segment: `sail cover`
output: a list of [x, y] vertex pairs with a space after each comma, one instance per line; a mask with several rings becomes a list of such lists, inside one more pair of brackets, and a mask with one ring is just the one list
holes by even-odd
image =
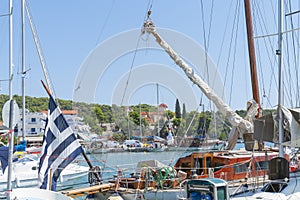
[[[281, 109], [283, 116], [282, 122], [283, 130], [283, 141], [284, 145], [294, 147], [299, 147], [300, 143], [300, 110], [299, 108], [295, 109], [288, 109], [282, 106]], [[268, 141], [269, 142], [278, 143], [279, 134], [278, 133], [278, 116], [276, 111], [275, 113], [269, 114], [259, 118], [254, 121], [254, 138], [258, 140]]]

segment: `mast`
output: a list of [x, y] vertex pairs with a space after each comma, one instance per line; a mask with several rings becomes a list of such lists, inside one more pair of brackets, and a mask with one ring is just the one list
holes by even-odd
[[12, 100], [12, 89], [13, 71], [13, 38], [12, 31], [13, 27], [12, 18], [12, 11], [13, 9], [12, 4], [12, 0], [10, 0], [9, 3], [9, 100]]
[[[256, 63], [256, 59], [254, 42], [253, 31], [253, 27], [251, 9], [251, 5], [250, 0], [244, 0], [245, 13], [246, 21], [247, 32], [248, 48], [250, 66], [251, 78], [252, 90], [253, 98], [256, 102], [258, 105], [258, 111], [256, 116], [254, 117], [258, 118], [261, 117], [261, 112], [260, 97], [259, 92], [258, 81]], [[263, 144], [262, 140], [258, 140], [258, 146], [259, 150], [263, 150]]]
[[[249, 58], [250, 64], [251, 78], [252, 88], [253, 98], [256, 102], [258, 105], [260, 110], [260, 100], [259, 91], [257, 74], [256, 63], [256, 58], [254, 44], [253, 31], [252, 20], [251, 7], [250, 0], [244, 0], [245, 13], [246, 21], [247, 32], [248, 46]], [[258, 112], [258, 116], [256, 117], [260, 117], [260, 112]]]
[[161, 137], [160, 136], [160, 130], [159, 126], [160, 122], [159, 124], [160, 117], [159, 110], [159, 94], [158, 87], [158, 83], [156, 84], [157, 94], [157, 114], [158, 118], [157, 116], [158, 123], [157, 128], [157, 136]]
[[141, 111], [141, 102], [139, 105], [139, 114], [140, 112], [139, 116], [140, 120], [139, 119], [140, 125], [140, 133], [141, 139], [143, 135], [142, 130], [142, 124]]
[[22, 120], [22, 139], [24, 142], [25, 138], [26, 129], [25, 124], [26, 120], [25, 119], [25, 77], [26, 73], [25, 64], [25, 7], [25, 0], [22, 0], [22, 10], [21, 8], [22, 16]]
[[279, 138], [278, 143], [279, 141], [279, 157], [284, 157], [283, 148], [282, 141], [283, 143], [283, 131], [282, 122], [283, 116], [281, 108], [283, 103], [283, 82], [282, 55], [282, 32], [283, 22], [282, 18], [283, 14], [283, 10], [282, 8], [283, 2], [282, 0], [278, 0], [278, 50], [276, 50], [276, 54], [278, 57], [278, 68], [279, 78], [278, 97], [278, 109], [279, 115], [278, 124]]
[[25, 5], [28, 20], [29, 22], [33, 37], [36, 47], [39, 58], [42, 68], [45, 78], [46, 82], [48, 87], [51, 92], [52, 96], [56, 97], [55, 96], [52, 86], [51, 81], [48, 74], [46, 67], [46, 66], [41, 49], [39, 43], [37, 35], [35, 31], [34, 27], [29, 10], [27, 5], [25, 3], [24, 7]]
[[[13, 25], [12, 20], [12, 10], [13, 12], [12, 0], [10, 0], [9, 3], [9, 97], [10, 103], [9, 122], [9, 129], [12, 130], [13, 128], [13, 124], [14, 118], [13, 120], [14, 115], [13, 110], [14, 106], [14, 102], [12, 98], [12, 90], [13, 70], [13, 36], [12, 31]], [[8, 161], [8, 165], [7, 190], [7, 199], [9, 200], [11, 199], [11, 195], [12, 183], [11, 184], [12, 176], [12, 159], [13, 155], [14, 135], [14, 131], [11, 131], [9, 144]]]

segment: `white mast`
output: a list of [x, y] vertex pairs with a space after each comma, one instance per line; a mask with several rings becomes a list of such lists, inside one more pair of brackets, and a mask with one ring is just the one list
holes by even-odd
[[140, 121], [139, 119], [140, 123], [140, 133], [141, 139], [143, 137], [142, 128], [142, 124], [141, 111], [141, 103], [139, 103], [139, 115]]
[[[13, 8], [12, 4], [12, 0], [10, 0], [9, 3], [9, 97], [10, 103], [9, 122], [9, 129], [12, 130], [13, 128], [13, 118], [14, 114], [13, 111], [14, 103], [12, 99], [12, 90], [13, 70], [13, 42], [12, 25], [13, 27], [12, 18], [12, 12]], [[10, 138], [9, 146], [8, 159], [8, 166], [7, 191], [7, 199], [10, 200], [11, 198], [11, 192], [12, 186], [11, 182], [12, 178], [12, 157], [13, 153], [14, 137], [14, 131], [11, 131]]]
[[156, 84], [157, 94], [157, 122], [158, 120], [157, 129], [157, 136], [161, 137], [160, 136], [160, 123], [159, 122], [160, 118], [160, 114], [159, 110], [160, 112], [159, 107], [159, 96], [158, 83]]
[[12, 19], [12, 11], [13, 9], [12, 4], [12, 0], [10, 0], [9, 3], [9, 100], [12, 100], [12, 88], [13, 72], [13, 48], [12, 50], [13, 43], [13, 39], [12, 30], [13, 26]]
[[47, 85], [53, 97], [55, 97], [54, 90], [53, 90], [51, 82], [48, 74], [46, 68], [46, 66], [42, 53], [39, 43], [38, 38], [36, 34], [32, 20], [30, 14], [29, 10], [27, 5], [26, 4], [24, 5], [25, 7], [28, 19], [33, 36], [33, 37], [36, 47], [40, 61], [43, 71]]
[[279, 141], [279, 157], [283, 157], [283, 144], [282, 146], [283, 139], [282, 116], [281, 105], [282, 107], [283, 101], [283, 82], [282, 77], [283, 79], [282, 60], [282, 32], [283, 22], [282, 18], [283, 14], [283, 8], [282, 10], [283, 1], [281, 0], [277, 0], [279, 1], [278, 8], [278, 51], [277, 49], [276, 54], [278, 57], [278, 61], [279, 79], [278, 98], [278, 105], [279, 119], [278, 124], [279, 138], [278, 143]]
[[25, 77], [26, 73], [25, 64], [25, 0], [22, 0], [22, 10], [21, 8], [22, 16], [22, 120], [22, 139], [25, 140], [25, 135], [26, 131], [25, 122], [26, 121], [25, 118]]

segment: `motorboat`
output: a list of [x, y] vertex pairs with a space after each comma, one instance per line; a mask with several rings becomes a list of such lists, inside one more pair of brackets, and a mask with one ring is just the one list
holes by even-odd
[[[26, 154], [22, 157], [13, 162], [12, 179], [12, 187], [15, 188], [34, 187], [38, 187], [38, 174], [39, 158], [37, 154]], [[74, 179], [78, 179], [88, 175], [89, 167], [85, 166], [82, 166], [75, 162], [72, 162], [63, 170], [58, 181], [57, 186], [57, 191], [61, 188], [65, 188], [67, 183], [74, 180]], [[7, 178], [8, 170], [6, 169], [4, 173], [0, 172], [0, 191], [4, 192], [7, 188]]]

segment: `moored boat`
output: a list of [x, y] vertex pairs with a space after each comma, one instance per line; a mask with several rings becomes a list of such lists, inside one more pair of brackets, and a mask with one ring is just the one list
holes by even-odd
[[[37, 154], [26, 154], [21, 158], [12, 163], [13, 168], [12, 173], [12, 188], [16, 188], [31, 187], [38, 188], [38, 168], [39, 162], [38, 158], [39, 158]], [[88, 171], [89, 171], [89, 167], [79, 165], [78, 163], [73, 162], [66, 167], [62, 172], [59, 178], [57, 188], [60, 189], [67, 187], [70, 187], [71, 183], [69, 181], [77, 180], [85, 176], [87, 177]], [[4, 173], [0, 177], [0, 191], [6, 191], [7, 187], [7, 168]]]
[[13, 189], [11, 193], [12, 200], [13, 199], [23, 200], [30, 199], [40, 200], [49, 199], [56, 199], [65, 200], [69, 200], [74, 199], [59, 192], [57, 192], [46, 190], [35, 188], [19, 188], [17, 189]]
[[[217, 178], [221, 178], [225, 180], [234, 182], [247, 179], [254, 178], [259, 178], [259, 177], [267, 179], [268, 169], [268, 161], [273, 158], [278, 156], [278, 152], [274, 152], [266, 150], [262, 152], [237, 151], [231, 150], [233, 151], [222, 151], [200, 152], [195, 152], [189, 153], [185, 156], [180, 157], [175, 164], [174, 167], [176, 170], [180, 170], [187, 173], [187, 177], [202, 178], [213, 177]], [[286, 155], [287, 160], [289, 155]]]

